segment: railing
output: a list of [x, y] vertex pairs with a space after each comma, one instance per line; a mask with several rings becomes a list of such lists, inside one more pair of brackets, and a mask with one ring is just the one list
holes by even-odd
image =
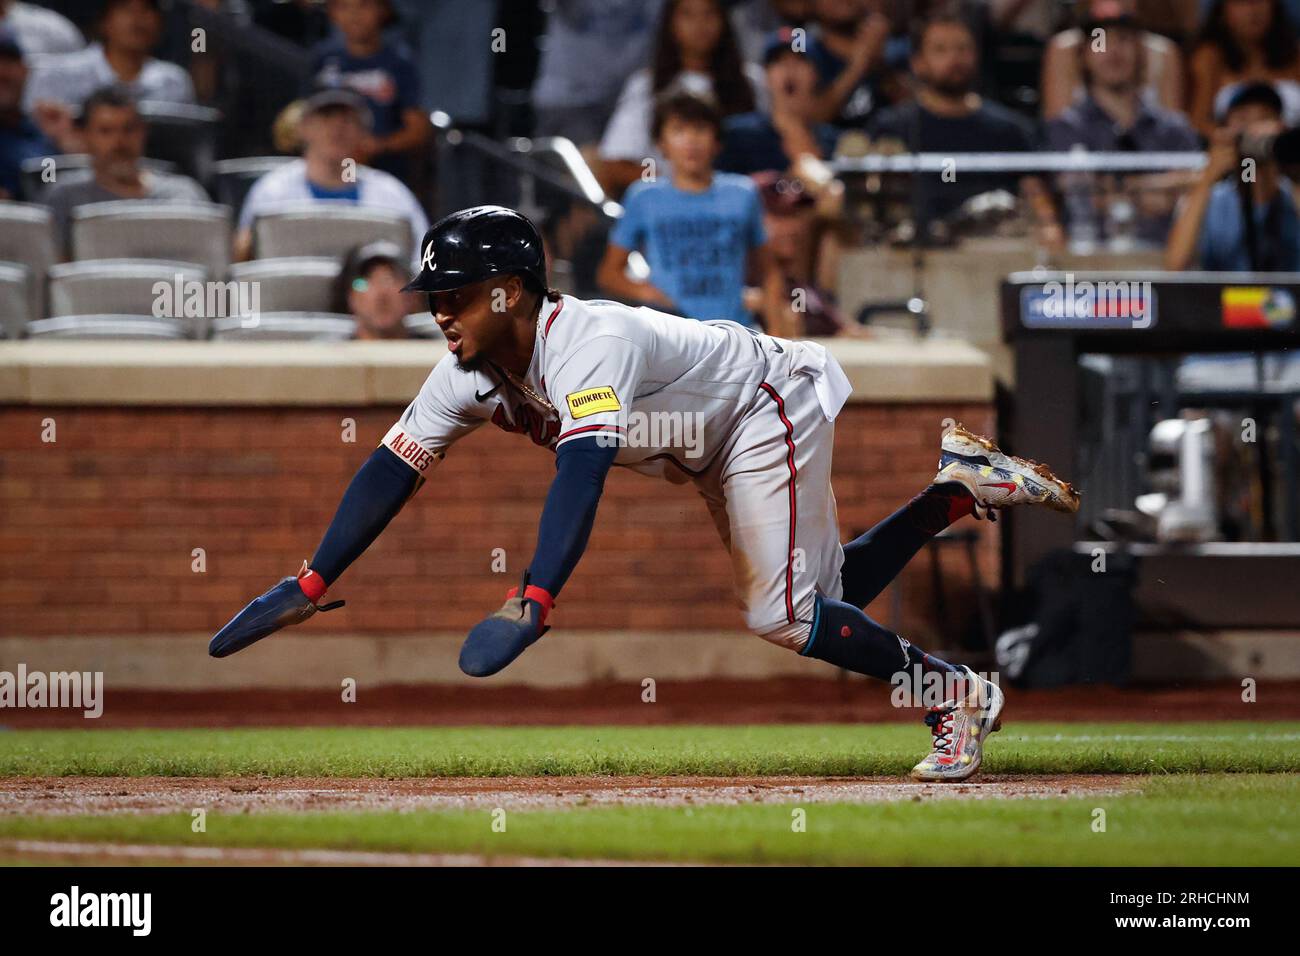
[[[539, 201], [537, 188], [539, 184], [570, 200], [590, 208], [611, 221], [622, 216], [622, 206], [607, 197], [580, 152], [572, 142], [562, 137], [529, 138], [517, 137], [501, 142], [479, 132], [454, 127], [447, 114], [436, 110], [430, 115], [438, 154], [440, 211], [449, 212], [478, 201], [514, 205], [526, 214], [538, 212]], [[485, 195], [470, 196], [456, 188], [462, 183], [449, 180], [461, 173], [453, 156], [463, 150], [490, 165], [492, 180], [507, 174], [514, 196]]]
[[890, 155], [878, 154], [834, 159], [828, 164], [837, 175], [872, 173], [942, 173], [955, 167], [960, 172], [977, 173], [1160, 172], [1178, 170], [1199, 170], [1205, 165], [1206, 157], [1203, 152], [1096, 152], [1074, 150], [1066, 152], [1032, 152], [1028, 153], [988, 152], [911, 153]]
[[579, 150], [570, 140], [561, 137], [529, 138], [515, 137], [500, 141], [477, 131], [455, 128], [446, 113], [435, 111], [430, 117], [435, 133], [437, 180], [435, 218], [467, 206], [490, 203], [515, 207], [547, 231], [550, 224], [579, 210], [587, 214], [584, 239], [563, 250], [552, 249], [551, 271], [554, 283], [563, 290], [585, 295], [597, 293], [594, 277], [610, 226], [624, 214], [621, 206], [606, 195]]

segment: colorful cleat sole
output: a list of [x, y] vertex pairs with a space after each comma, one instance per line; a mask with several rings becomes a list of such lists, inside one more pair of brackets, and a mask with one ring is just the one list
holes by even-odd
[[1079, 507], [1079, 492], [1068, 482], [1055, 475], [1048, 466], [1031, 460], [1004, 454], [993, 441], [957, 424], [944, 435], [941, 446], [941, 457], [935, 483], [958, 481], [971, 492], [980, 508], [986, 510], [1025, 504], [1039, 504], [1064, 513], [1076, 513]]

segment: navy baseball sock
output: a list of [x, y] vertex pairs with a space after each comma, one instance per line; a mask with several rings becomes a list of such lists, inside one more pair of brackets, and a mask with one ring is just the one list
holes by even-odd
[[927, 654], [904, 639], [878, 624], [857, 607], [819, 595], [815, 599], [815, 612], [811, 636], [800, 654], [823, 660], [850, 671], [887, 681], [897, 672], [919, 666], [923, 675], [930, 672], [964, 674], [964, 669]]
[[871, 603], [930, 539], [961, 518], [972, 513], [974, 498], [964, 486], [954, 481], [931, 485], [905, 505], [858, 538], [844, 546], [845, 560], [842, 569], [843, 601], [860, 609]]

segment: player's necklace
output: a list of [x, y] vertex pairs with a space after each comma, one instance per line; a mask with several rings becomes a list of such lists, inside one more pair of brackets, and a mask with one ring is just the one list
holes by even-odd
[[506, 377], [513, 386], [527, 397], [544, 408], [553, 416], [558, 418], [558, 411], [552, 403], [532, 388], [523, 380], [507, 369], [498, 365], [498, 370]]

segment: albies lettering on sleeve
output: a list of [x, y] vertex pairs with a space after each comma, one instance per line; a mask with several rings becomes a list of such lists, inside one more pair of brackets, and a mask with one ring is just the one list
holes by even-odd
[[428, 450], [405, 432], [399, 423], [392, 426], [384, 438], [382, 443], [419, 474], [423, 475], [445, 456], [442, 452]]
[[621, 405], [614, 389], [608, 385], [570, 393], [565, 397], [571, 416], [575, 420], [595, 414], [621, 411]]

